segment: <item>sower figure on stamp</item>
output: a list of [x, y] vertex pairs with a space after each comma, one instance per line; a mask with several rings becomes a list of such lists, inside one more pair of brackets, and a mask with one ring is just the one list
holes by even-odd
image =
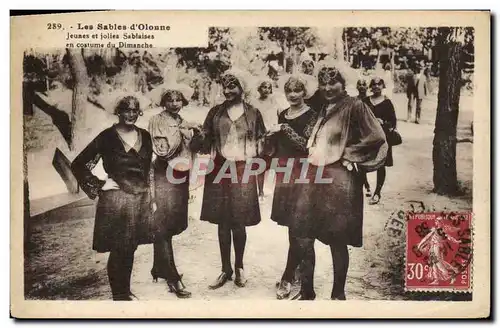
[[407, 122], [410, 122], [411, 120], [413, 108], [413, 102], [416, 102], [415, 123], [418, 124], [420, 123], [422, 103], [423, 99], [428, 93], [428, 86], [426, 77], [423, 72], [421, 65], [417, 62], [414, 67], [412, 71], [407, 76], [407, 87], [406, 91], [408, 100], [408, 113]]
[[456, 268], [446, 261], [444, 254], [448, 251], [447, 248], [446, 242], [449, 241], [459, 244], [459, 240], [451, 236], [451, 233], [456, 233], [459, 229], [450, 225], [445, 224], [443, 217], [440, 216], [435, 219], [435, 227], [431, 228], [429, 232], [420, 242], [417, 246], [418, 250], [429, 256], [429, 267], [428, 278], [431, 280], [430, 285], [437, 285], [441, 281], [449, 281], [453, 284], [459, 272]]
[[[311, 97], [315, 89], [298, 76], [291, 76], [285, 84], [284, 89], [290, 107], [279, 115], [278, 125], [272, 127], [268, 133], [275, 150], [273, 158], [277, 158], [277, 166], [281, 169], [276, 169], [276, 185], [273, 200], [271, 219], [280, 225], [289, 226], [290, 213], [294, 212], [294, 207], [297, 202], [297, 198], [301, 197], [303, 184], [297, 181], [300, 177], [303, 162], [307, 157], [307, 140], [317, 119], [317, 113], [306, 104], [303, 99]], [[290, 296], [291, 288], [297, 268], [299, 267], [302, 241], [289, 231], [289, 247], [286, 266], [276, 293], [278, 299], [284, 299]]]
[[170, 291], [174, 293], [180, 298], [187, 298], [192, 295], [186, 288], [176, 267], [172, 242], [172, 237], [183, 232], [188, 227], [188, 212], [190, 168], [193, 161], [193, 155], [190, 149], [190, 143], [195, 125], [187, 123], [179, 114], [180, 109], [187, 105], [192, 92], [190, 88], [186, 86], [174, 84], [165, 88], [161, 96], [160, 105], [164, 110], [150, 119], [149, 126], [149, 131], [152, 137], [153, 149], [156, 156], [153, 162], [154, 176], [154, 192], [157, 209], [154, 215], [153, 231], [155, 235], [154, 252], [154, 262], [151, 274], [154, 280], [161, 278], [166, 280]]
[[222, 287], [228, 280], [232, 280], [233, 270], [231, 264], [231, 236], [233, 240], [235, 255], [235, 265], [236, 277], [234, 283], [240, 287], [244, 287], [247, 280], [244, 273], [243, 258], [247, 236], [245, 227], [257, 225], [261, 220], [257, 188], [256, 176], [251, 174], [245, 182], [244, 172], [250, 170], [252, 166], [245, 161], [259, 156], [263, 149], [265, 137], [265, 128], [262, 116], [258, 110], [242, 99], [245, 91], [246, 81], [242, 75], [236, 72], [228, 72], [221, 79], [224, 95], [226, 99], [223, 103], [212, 108], [207, 115], [201, 133], [195, 136], [200, 153], [210, 153], [215, 168], [205, 178], [204, 194], [201, 215], [201, 220], [210, 222], [218, 225], [218, 235], [222, 267], [222, 272], [210, 286], [211, 290]]
[[[135, 125], [139, 115], [143, 115], [136, 97], [128, 96], [119, 100], [115, 108], [115, 113], [119, 119], [118, 123], [100, 133], [75, 159], [72, 164], [72, 170], [82, 189], [92, 200], [98, 197], [93, 238], [93, 249], [99, 252], [110, 252], [107, 267], [109, 281], [114, 300], [132, 300], [133, 295], [130, 289], [130, 282], [134, 258], [134, 253], [138, 245], [152, 243], [152, 237], [150, 230], [150, 167], [152, 156], [151, 134]], [[106, 181], [101, 180], [91, 172], [100, 158], [103, 162], [103, 166], [108, 176]]]
[[333, 274], [334, 278], [331, 299], [346, 300], [345, 287], [349, 262], [348, 245], [362, 247], [363, 205], [363, 177], [358, 173], [358, 168], [366, 172], [374, 171], [384, 164], [387, 151], [387, 144], [383, 129], [369, 108], [361, 100], [348, 96], [345, 90], [345, 80], [340, 72], [332, 65], [326, 64], [318, 73], [319, 90], [324, 102], [308, 142], [309, 155], [308, 159], [309, 165], [307, 176], [310, 182], [304, 185], [301, 197], [297, 198], [297, 203], [291, 217], [290, 231], [297, 236], [308, 240], [302, 253], [304, 259], [300, 299], [310, 300], [315, 298], [313, 279], [315, 262], [314, 257], [314, 239], [330, 246], [333, 262]]

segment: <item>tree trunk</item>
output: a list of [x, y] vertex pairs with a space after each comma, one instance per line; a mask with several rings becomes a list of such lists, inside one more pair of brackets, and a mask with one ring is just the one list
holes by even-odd
[[73, 80], [73, 90], [71, 119], [71, 141], [69, 147], [71, 151], [80, 150], [82, 145], [81, 137], [85, 132], [86, 124], [85, 107], [87, 100], [89, 80], [87, 73], [82, 51], [75, 49], [66, 49], [69, 61], [70, 70]]
[[343, 28], [335, 28], [334, 31], [334, 38], [333, 42], [335, 49], [334, 48], [335, 54], [335, 58], [340, 61], [345, 61], [344, 52], [343, 32]]
[[461, 46], [458, 42], [447, 41], [448, 35], [453, 31], [449, 28], [441, 28], [441, 38], [440, 69], [438, 104], [435, 125], [433, 145], [433, 160], [434, 170], [433, 174], [434, 192], [446, 195], [456, 195], [458, 190], [456, 160], [457, 128], [461, 82], [461, 71], [460, 62]]
[[[24, 138], [23, 145], [23, 185], [24, 207], [23, 225], [24, 229], [24, 250], [25, 255], [29, 247], [31, 238], [30, 219], [31, 219], [30, 212], [29, 188], [28, 177], [27, 149], [26, 146], [26, 138]], [[25, 130], [23, 134], [26, 134]]]

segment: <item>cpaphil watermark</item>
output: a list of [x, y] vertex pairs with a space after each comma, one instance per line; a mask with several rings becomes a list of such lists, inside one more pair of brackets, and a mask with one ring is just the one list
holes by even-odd
[[[323, 176], [323, 165], [316, 166], [314, 172], [315, 172], [313, 180], [308, 173], [311, 166], [307, 158], [301, 158], [298, 162], [292, 158], [288, 159], [286, 165], [279, 165], [279, 158], [272, 158], [269, 168], [265, 160], [261, 158], [252, 158], [245, 161], [245, 166], [243, 170], [238, 170], [236, 161], [225, 160], [219, 168], [214, 172], [216, 166], [214, 162], [211, 158], [197, 157], [193, 160], [181, 157], [177, 157], [170, 161], [166, 171], [166, 176], [168, 181], [173, 184], [179, 184], [186, 183], [188, 178], [191, 184], [196, 184], [203, 180], [206, 175], [216, 173], [213, 183], [220, 183], [224, 180], [228, 179], [232, 183], [249, 183], [250, 177], [262, 174], [268, 169], [278, 173], [283, 173], [283, 179], [282, 183], [305, 184], [313, 183], [316, 184], [328, 184], [333, 182], [333, 178], [327, 178]], [[190, 170], [189, 178], [187, 177], [177, 178], [173, 172], [179, 168], [183, 168], [183, 170]], [[357, 168], [351, 165], [350, 167], [346, 167], [347, 170], [352, 170]]]

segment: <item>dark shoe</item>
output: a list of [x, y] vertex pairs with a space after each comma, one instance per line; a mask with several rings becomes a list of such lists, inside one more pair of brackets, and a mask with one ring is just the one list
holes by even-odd
[[158, 278], [159, 278], [158, 274], [156, 273], [154, 269], [150, 269], [152, 270], [150, 271], [153, 281], [154, 282], [158, 282]]
[[331, 300], [346, 300], [346, 298], [345, 293], [341, 293], [343, 294], [333, 295], [332, 293]]
[[178, 281], [174, 283], [167, 282], [168, 287], [170, 292], [175, 293], [178, 298], [190, 298], [192, 294], [188, 291], [185, 289], [185, 285], [183, 284], [181, 280]]
[[113, 301], [131, 301], [134, 299], [130, 296], [132, 295], [122, 294], [124, 295], [113, 295]]
[[239, 287], [243, 288], [244, 287], [245, 287], [247, 280], [244, 274], [244, 270], [242, 268], [238, 268], [237, 270], [236, 268], [236, 275], [234, 283]]
[[131, 292], [129, 292], [129, 296], [131, 299], [131, 300], [135, 301], [139, 301], [139, 299], [136, 295]]
[[[152, 268], [150, 272], [153, 279], [153, 282], [158, 282], [158, 278], [164, 279], [167, 280], [167, 277], [162, 275], [160, 275], [153, 269]], [[182, 280], [183, 274], [179, 274], [179, 279]]]
[[309, 294], [307, 292], [307, 294], [303, 292], [300, 292], [291, 299], [293, 300], [315, 300], [316, 296], [315, 293]]
[[279, 285], [276, 294], [277, 299], [281, 300], [282, 299], [288, 298], [291, 292], [291, 283], [287, 281], [283, 280], [279, 283]]
[[374, 205], [379, 203], [381, 197], [380, 194], [374, 194], [369, 203], [370, 205]]
[[217, 289], [223, 286], [227, 281], [231, 281], [232, 279], [232, 272], [231, 274], [224, 272], [222, 272], [216, 280], [210, 285], [209, 286], [210, 289]]

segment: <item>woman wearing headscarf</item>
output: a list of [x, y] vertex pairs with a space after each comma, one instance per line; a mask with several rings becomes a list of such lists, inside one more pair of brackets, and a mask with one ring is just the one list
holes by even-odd
[[[369, 86], [372, 92], [371, 96], [365, 99], [366, 104], [370, 107], [375, 117], [376, 117], [387, 136], [390, 132], [396, 128], [397, 120], [393, 103], [388, 97], [382, 94], [382, 90], [385, 88], [385, 84], [384, 80], [378, 77], [376, 77], [371, 79]], [[388, 145], [388, 150], [386, 159], [384, 165], [383, 165], [377, 169], [377, 181], [376, 188], [369, 204], [376, 204], [380, 201], [382, 188], [384, 184], [386, 176], [386, 167], [393, 167], [392, 145]]]
[[154, 251], [154, 261], [151, 275], [156, 282], [159, 277], [165, 279], [170, 291], [180, 298], [189, 298], [192, 294], [187, 291], [177, 270], [174, 258], [174, 253], [172, 243], [172, 237], [183, 232], [188, 227], [188, 211], [190, 167], [193, 160], [193, 155], [190, 148], [190, 144], [195, 126], [187, 122], [179, 115], [179, 111], [188, 104], [189, 90], [181, 85], [172, 85], [165, 88], [161, 96], [160, 105], [164, 110], [152, 117], [149, 123], [149, 131], [151, 135], [154, 153], [157, 157], [153, 160], [156, 211], [154, 215], [154, 232], [155, 236]]
[[257, 190], [256, 176], [251, 174], [245, 182], [244, 172], [250, 170], [250, 165], [245, 162], [259, 156], [263, 150], [265, 127], [261, 113], [243, 99], [246, 81], [242, 75], [236, 72], [228, 72], [220, 78], [226, 100], [221, 104], [214, 107], [210, 110], [205, 120], [201, 133], [196, 135], [197, 147], [201, 153], [210, 154], [215, 168], [205, 177], [204, 194], [201, 215], [201, 220], [218, 225], [218, 235], [222, 267], [222, 272], [209, 287], [215, 289], [222, 287], [228, 280], [232, 280], [233, 269], [231, 265], [231, 236], [233, 240], [235, 255], [235, 268], [236, 274], [234, 282], [238, 287], [244, 287], [247, 280], [244, 273], [243, 259], [247, 236], [245, 227], [257, 225], [261, 220]]
[[[134, 296], [130, 289], [130, 283], [135, 251], [138, 245], [152, 243], [152, 237], [150, 233], [149, 215], [150, 211], [149, 174], [152, 155], [152, 145], [149, 133], [135, 125], [138, 118], [142, 113], [138, 99], [132, 96], [121, 97], [115, 107], [114, 112], [118, 117], [118, 123], [104, 130], [76, 157], [71, 166], [72, 171], [82, 189], [91, 200], [98, 197], [93, 238], [93, 249], [100, 253], [109, 252], [107, 269], [113, 300], [120, 301], [131, 301]], [[104, 169], [108, 176], [106, 180], [101, 180], [93, 174], [92, 170], [101, 158]]]
[[309, 154], [307, 176], [310, 182], [304, 185], [290, 218], [289, 228], [292, 234], [309, 242], [304, 242], [302, 283], [299, 299], [314, 299], [315, 295], [313, 282], [314, 270], [314, 239], [330, 246], [333, 262], [333, 274], [334, 278], [331, 299], [345, 300], [345, 284], [349, 265], [348, 245], [362, 247], [363, 199], [362, 188], [363, 180], [358, 172], [359, 168], [367, 172], [375, 170], [384, 164], [387, 151], [387, 144], [383, 130], [371, 111], [361, 100], [348, 96], [345, 90], [345, 80], [341, 73], [334, 66], [326, 65], [319, 71], [318, 78], [319, 90], [323, 100], [318, 119], [311, 133], [308, 143]]
[[303, 74], [310, 75], [310, 76], [314, 75], [314, 70], [315, 66], [313, 61], [310, 59], [305, 59], [301, 64], [301, 70]]
[[[314, 91], [301, 76], [291, 76], [284, 85], [284, 92], [291, 107], [279, 114], [279, 125], [271, 128], [270, 133], [274, 134], [270, 137], [275, 149], [274, 158], [278, 158], [278, 167], [288, 167], [290, 159], [293, 164], [289, 177], [287, 172], [277, 171], [276, 185], [273, 200], [271, 219], [282, 226], [288, 226], [290, 214], [294, 212], [294, 207], [297, 202], [297, 198], [301, 197], [303, 184], [297, 181], [300, 177], [302, 164], [301, 160], [308, 159], [307, 142], [318, 114], [305, 103], [305, 99], [311, 96]], [[290, 295], [291, 287], [296, 271], [300, 263], [301, 241], [289, 230], [289, 247], [286, 266], [276, 293], [277, 299], [285, 299]]]
[[[278, 123], [278, 117], [279, 113], [283, 110], [277, 99], [274, 94], [272, 84], [270, 80], [265, 80], [260, 83], [257, 89], [259, 96], [254, 100], [253, 105], [258, 108], [261, 114], [267, 131]], [[263, 173], [259, 174], [257, 178], [258, 182], [258, 187], [259, 197], [262, 201], [264, 197], [264, 185], [265, 175], [269, 168], [270, 164], [271, 158], [266, 156], [264, 159], [266, 162], [266, 169]]]

